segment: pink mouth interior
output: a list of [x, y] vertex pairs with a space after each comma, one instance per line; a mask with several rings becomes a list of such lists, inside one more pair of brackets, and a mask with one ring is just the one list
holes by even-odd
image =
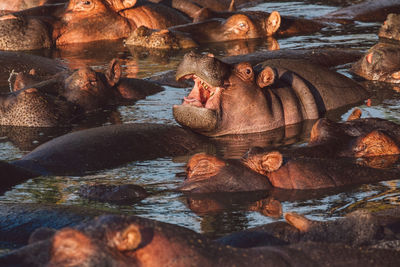
[[188, 75], [183, 78], [188, 79], [193, 79], [195, 84], [193, 88], [187, 97], [184, 97], [183, 105], [191, 105], [211, 109], [216, 109], [218, 105], [220, 93], [220, 87], [214, 87], [210, 85], [205, 81], [193, 74], [194, 75]]

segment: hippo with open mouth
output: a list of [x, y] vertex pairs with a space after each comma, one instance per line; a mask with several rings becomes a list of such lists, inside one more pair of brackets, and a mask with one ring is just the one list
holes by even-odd
[[177, 80], [186, 79], [192, 79], [195, 84], [188, 96], [184, 98], [183, 104], [173, 106], [173, 115], [178, 123], [195, 131], [207, 136], [218, 136], [232, 134], [243, 134], [266, 131], [310, 119], [316, 119], [324, 115], [326, 111], [359, 102], [367, 97], [366, 91], [358, 84], [342, 75], [304, 61], [290, 60], [276, 60], [261, 64], [254, 68], [248, 63], [244, 62], [234, 65], [227, 64], [219, 60], [212, 55], [200, 55], [190, 52], [184, 58], [177, 70], [176, 76]]

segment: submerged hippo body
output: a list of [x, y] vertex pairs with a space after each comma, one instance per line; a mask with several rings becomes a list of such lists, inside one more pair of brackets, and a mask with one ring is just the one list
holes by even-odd
[[32, 69], [30, 73], [18, 73], [14, 80], [14, 90], [26, 88], [34, 86], [43, 91], [49, 92], [64, 97], [68, 101], [79, 106], [83, 110], [90, 111], [105, 107], [107, 105], [119, 104], [126, 101], [131, 103], [152, 94], [162, 91], [162, 87], [145, 80], [130, 78], [121, 78], [122, 72], [120, 62], [114, 58], [109, 64], [108, 68], [104, 73], [95, 71], [91, 68], [87, 67], [83, 67], [76, 70], [60, 72], [53, 76], [41, 77], [35, 74], [36, 70]]
[[[350, 121], [342, 124], [330, 122], [325, 119], [321, 119], [313, 127], [309, 144], [306, 146], [293, 149], [282, 149], [282, 152], [274, 151], [264, 151], [258, 148], [254, 148], [247, 153], [240, 162], [223, 160], [216, 157], [204, 154], [194, 155], [187, 164], [187, 178], [180, 189], [184, 191], [199, 193], [226, 191], [230, 192], [263, 190], [272, 188], [293, 189], [320, 189], [367, 183], [385, 180], [397, 179], [400, 174], [399, 170], [381, 170], [370, 167], [380, 168], [389, 166], [397, 160], [400, 153], [399, 125], [381, 119], [362, 119]], [[350, 162], [348, 157], [364, 159], [357, 164]]]
[[126, 124], [122, 125], [111, 125], [70, 133], [56, 138], [38, 147], [20, 160], [11, 163], [34, 172], [42, 174], [81, 174], [90, 171], [114, 167], [130, 161], [150, 159], [166, 156], [172, 156], [183, 155], [194, 151], [203, 144], [203, 138], [176, 126], [156, 124]]
[[52, 96], [42, 93], [34, 88], [30, 88], [9, 93], [4, 95], [0, 95], [0, 125], [36, 127], [46, 127], [65, 126], [70, 125], [72, 119], [76, 114], [76, 108], [70, 103]]
[[368, 0], [361, 3], [342, 8], [333, 12], [327, 14], [322, 17], [325, 19], [354, 20], [362, 21], [367, 22], [384, 21], [386, 17], [389, 13], [400, 13], [400, 3], [396, 0]]
[[[192, 53], [188, 53], [178, 68], [176, 75], [177, 79], [191, 79], [195, 80], [195, 85], [188, 97], [185, 97], [182, 105], [175, 105], [172, 110], [176, 121], [182, 125], [207, 136], [218, 136], [232, 134], [240, 134], [266, 131], [299, 122], [303, 120], [319, 118], [327, 111], [358, 102], [367, 97], [366, 91], [356, 83], [343, 76], [325, 69], [319, 66], [300, 61], [283, 60], [269, 61], [253, 69], [249, 63], [240, 63], [233, 66], [225, 63], [209, 55], [202, 56]], [[254, 70], [260, 69], [259, 74]]]
[[252, 228], [225, 236], [216, 240], [219, 243], [236, 247], [246, 248], [251, 247], [273, 245], [280, 242], [286, 244], [294, 244], [300, 242], [307, 242], [311, 241], [315, 242], [338, 243], [353, 247], [362, 247], [391, 248], [386, 244], [393, 244], [392, 248], [398, 250], [400, 244], [398, 236], [400, 230], [399, 226], [400, 220], [399, 208], [394, 208], [376, 212], [370, 212], [363, 210], [357, 210], [348, 214], [344, 217], [331, 221], [313, 221], [295, 213], [285, 213], [286, 222], [276, 222]]
[[25, 50], [32, 50], [46, 48], [50, 48], [52, 44], [49, 27], [39, 19], [32, 17], [22, 17], [24, 16], [16, 17], [11, 15], [8, 15], [0, 17], [0, 50], [16, 51]]
[[[324, 25], [309, 21], [285, 17], [281, 17], [277, 10], [271, 13], [257, 12], [249, 12], [229, 13], [219, 18], [213, 18], [200, 22], [181, 25], [171, 27], [167, 30], [159, 31], [137, 31], [132, 33], [130, 37], [126, 40], [126, 44], [151, 48], [168, 49], [187, 48], [195, 46], [196, 44], [237, 40], [244, 40], [257, 38], [261, 38], [274, 35], [277, 36], [286, 36], [304, 33], [314, 32], [322, 28]], [[166, 42], [171, 43], [171, 46], [164, 46]], [[149, 39], [153, 42], [148, 43]]]
[[400, 172], [395, 170], [380, 170], [368, 167], [361, 166], [344, 160], [334, 160], [329, 159], [285, 157], [275, 150], [274, 152], [266, 153], [245, 159], [241, 163], [237, 162], [232, 162], [220, 159], [213, 156], [203, 154], [195, 155], [188, 163], [188, 177], [179, 189], [184, 192], [197, 193], [224, 192], [232, 192], [266, 190], [274, 188], [303, 190], [331, 188], [338, 187], [375, 182], [385, 180], [391, 180], [399, 178]]
[[[32, 240], [31, 244], [0, 257], [0, 265], [38, 266], [49, 265], [64, 266], [68, 265], [83, 266], [198, 266], [237, 265], [242, 266], [250, 264], [260, 266], [283, 266], [292, 265], [315, 266], [340, 262], [344, 265], [357, 262], [357, 266], [372, 266], [377, 263], [394, 266], [399, 263], [399, 252], [386, 250], [360, 249], [349, 248], [342, 245], [315, 243], [305, 244], [301, 243], [289, 246], [264, 247], [245, 249], [238, 249], [215, 243], [201, 235], [182, 227], [133, 216], [121, 216], [109, 215], [100, 217], [72, 228], [64, 228], [60, 230], [51, 232], [47, 230], [37, 234]], [[328, 249], [332, 253], [325, 253]]]
[[63, 13], [59, 15], [60, 20], [54, 24], [53, 39], [57, 46], [72, 43], [81, 43], [99, 40], [109, 40], [125, 38], [129, 35], [131, 31], [142, 25], [152, 28], [165, 28], [170, 26], [189, 22], [176, 11], [165, 6], [148, 3], [127, 8], [120, 11], [114, 2], [120, 3], [122, 1], [115, 1], [93, 0], [89, 1], [71, 0]]

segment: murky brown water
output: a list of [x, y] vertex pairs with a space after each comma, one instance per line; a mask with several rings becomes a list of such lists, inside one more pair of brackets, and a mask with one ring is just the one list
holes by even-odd
[[[20, 202], [55, 203], [62, 205], [76, 205], [117, 210], [184, 226], [213, 237], [277, 220], [254, 210], [257, 200], [268, 198], [268, 194], [221, 194], [215, 199], [188, 199], [182, 194], [171, 191], [181, 183], [183, 178], [180, 174], [183, 170], [188, 157], [162, 159], [130, 163], [115, 169], [102, 171], [85, 176], [41, 177], [26, 182], [15, 187], [0, 197], [0, 202]], [[281, 198], [284, 212], [295, 211], [315, 219], [329, 219], [341, 216], [358, 208], [378, 209], [387, 206], [400, 204], [400, 181], [390, 181], [348, 189], [344, 192], [329, 192], [322, 194], [297, 197], [285, 196]], [[123, 46], [122, 42], [101, 42], [94, 44], [68, 47], [40, 53], [50, 57], [60, 58], [73, 68], [86, 64], [98, 69], [104, 69], [113, 57], [123, 59], [125, 75], [132, 77], [147, 77], [155, 73], [176, 68], [183, 55], [184, 51], [163, 57], [143, 51], [135, 51]], [[293, 49], [312, 48], [353, 48], [359, 50], [366, 50], [377, 42], [377, 32], [380, 25], [375, 23], [356, 23], [347, 25], [327, 27], [318, 33], [306, 36], [297, 36], [278, 40], [280, 47]], [[179, 103], [190, 90], [166, 87], [164, 91], [130, 106], [123, 106], [113, 111], [104, 112], [103, 118], [87, 123], [91, 126], [113, 123], [120, 120], [124, 123], [135, 122], [149, 122], [175, 124], [171, 110], [172, 105]], [[79, 197], [76, 193], [80, 185], [94, 182], [115, 184], [134, 183], [142, 186], [151, 192], [151, 196], [137, 204], [121, 206], [87, 201]], [[48, 132], [43, 129], [33, 134], [34, 139], [20, 137], [21, 129], [2, 127], [0, 131], [0, 160], [11, 160], [19, 158], [42, 142], [62, 132]], [[372, 116], [389, 119], [400, 123], [400, 94], [385, 84], [378, 89], [373, 89], [372, 107], [360, 106], [366, 116]], [[284, 1], [261, 4], [250, 9], [256, 10], [278, 10], [284, 15], [291, 15], [309, 18], [317, 17], [336, 9], [335, 6], [317, 4], [325, 1], [313, 1], [297, 2]], [[234, 53], [267, 50], [271, 40], [258, 40], [214, 45], [198, 49], [222, 56]], [[239, 157], [245, 151], [249, 144], [241, 140], [234, 140], [227, 146], [210, 147], [209, 151], [225, 157]], [[308, 134], [304, 134], [286, 140], [274, 139], [277, 146], [288, 143], [297, 145], [305, 142]], [[267, 144], [272, 136], [252, 136], [251, 144]], [[341, 121], [349, 115], [349, 111], [344, 114], [330, 116]], [[348, 65], [338, 67], [340, 73], [350, 76], [347, 71]], [[214, 212], [205, 213], [206, 209]]]

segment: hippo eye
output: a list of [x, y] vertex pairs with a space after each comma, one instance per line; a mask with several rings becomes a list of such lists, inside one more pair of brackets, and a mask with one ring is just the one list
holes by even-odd
[[91, 5], [91, 1], [83, 1], [83, 5]]
[[244, 28], [246, 27], [246, 24], [243, 22], [242, 21], [239, 25], [239, 27]]
[[248, 75], [252, 73], [250, 72], [252, 72], [250, 68], [247, 68], [246, 70], [246, 74], [248, 74]]

